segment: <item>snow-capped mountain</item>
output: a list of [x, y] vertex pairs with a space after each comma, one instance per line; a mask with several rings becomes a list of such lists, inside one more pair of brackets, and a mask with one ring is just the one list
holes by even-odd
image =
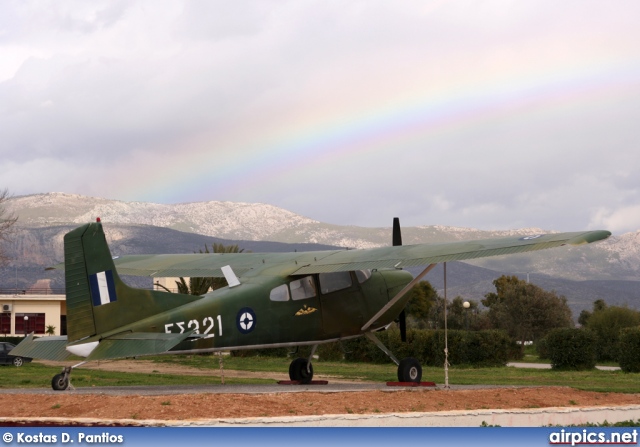
[[[146, 225], [225, 239], [295, 243], [314, 243], [353, 248], [365, 248], [388, 245], [391, 238], [391, 228], [370, 228], [334, 225], [320, 222], [271, 205], [257, 203], [205, 202], [174, 204], [160, 204], [141, 202], [127, 202], [62, 193], [49, 193], [14, 197], [7, 201], [7, 208], [19, 216], [18, 226], [24, 228], [64, 226], [74, 226], [101, 218], [107, 228], [111, 225], [117, 226], [108, 237], [113, 241], [127, 237], [126, 225]], [[610, 238], [603, 242], [583, 247], [564, 248], [511, 256], [487, 258], [473, 261], [472, 264], [505, 273], [536, 273], [576, 280], [601, 279], [640, 280], [640, 231]], [[403, 228], [403, 240], [405, 244], [444, 242], [519, 235], [528, 235], [549, 232], [538, 228], [517, 229], [504, 231], [490, 231], [433, 225]]]

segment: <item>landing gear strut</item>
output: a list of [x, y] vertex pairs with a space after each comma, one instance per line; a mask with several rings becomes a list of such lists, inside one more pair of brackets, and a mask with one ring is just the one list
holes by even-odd
[[375, 343], [398, 367], [397, 373], [398, 381], [401, 382], [411, 382], [420, 383], [422, 376], [422, 369], [418, 360], [408, 357], [399, 362], [397, 359], [385, 345], [371, 332], [366, 332], [365, 336]]

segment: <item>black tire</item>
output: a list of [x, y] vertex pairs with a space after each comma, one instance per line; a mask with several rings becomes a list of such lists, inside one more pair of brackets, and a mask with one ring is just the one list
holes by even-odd
[[52, 378], [52, 382], [51, 382], [53, 390], [59, 391], [61, 390], [65, 390], [68, 388], [69, 384], [68, 378], [65, 378], [65, 373], [61, 373], [56, 375]]
[[416, 359], [412, 358], [404, 358], [400, 363], [398, 367], [398, 382], [411, 382], [420, 383], [422, 376], [422, 369], [420, 363]]
[[309, 369], [307, 372], [307, 359], [303, 358], [298, 358], [291, 362], [289, 370], [289, 376], [292, 381], [298, 381], [304, 384], [310, 383], [313, 377], [313, 368], [312, 364], [309, 364]]
[[19, 357], [14, 357], [12, 361], [13, 365], [17, 367], [23, 366], [24, 362], [23, 358]]

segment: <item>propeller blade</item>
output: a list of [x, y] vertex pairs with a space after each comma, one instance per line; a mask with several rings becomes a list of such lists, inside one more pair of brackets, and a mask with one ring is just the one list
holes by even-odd
[[393, 247], [394, 246], [402, 246], [402, 239], [400, 225], [399, 218], [395, 217], [393, 220], [392, 242]]

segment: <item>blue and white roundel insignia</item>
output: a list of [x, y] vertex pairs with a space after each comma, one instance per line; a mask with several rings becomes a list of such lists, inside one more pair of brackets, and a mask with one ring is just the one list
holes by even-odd
[[543, 234], [537, 234], [539, 235], [535, 235], [527, 236], [519, 239], [522, 240], [531, 240], [539, 238], [545, 235]]
[[246, 334], [254, 330], [256, 323], [256, 316], [254, 312], [251, 308], [241, 308], [237, 315], [237, 328], [241, 333]]

